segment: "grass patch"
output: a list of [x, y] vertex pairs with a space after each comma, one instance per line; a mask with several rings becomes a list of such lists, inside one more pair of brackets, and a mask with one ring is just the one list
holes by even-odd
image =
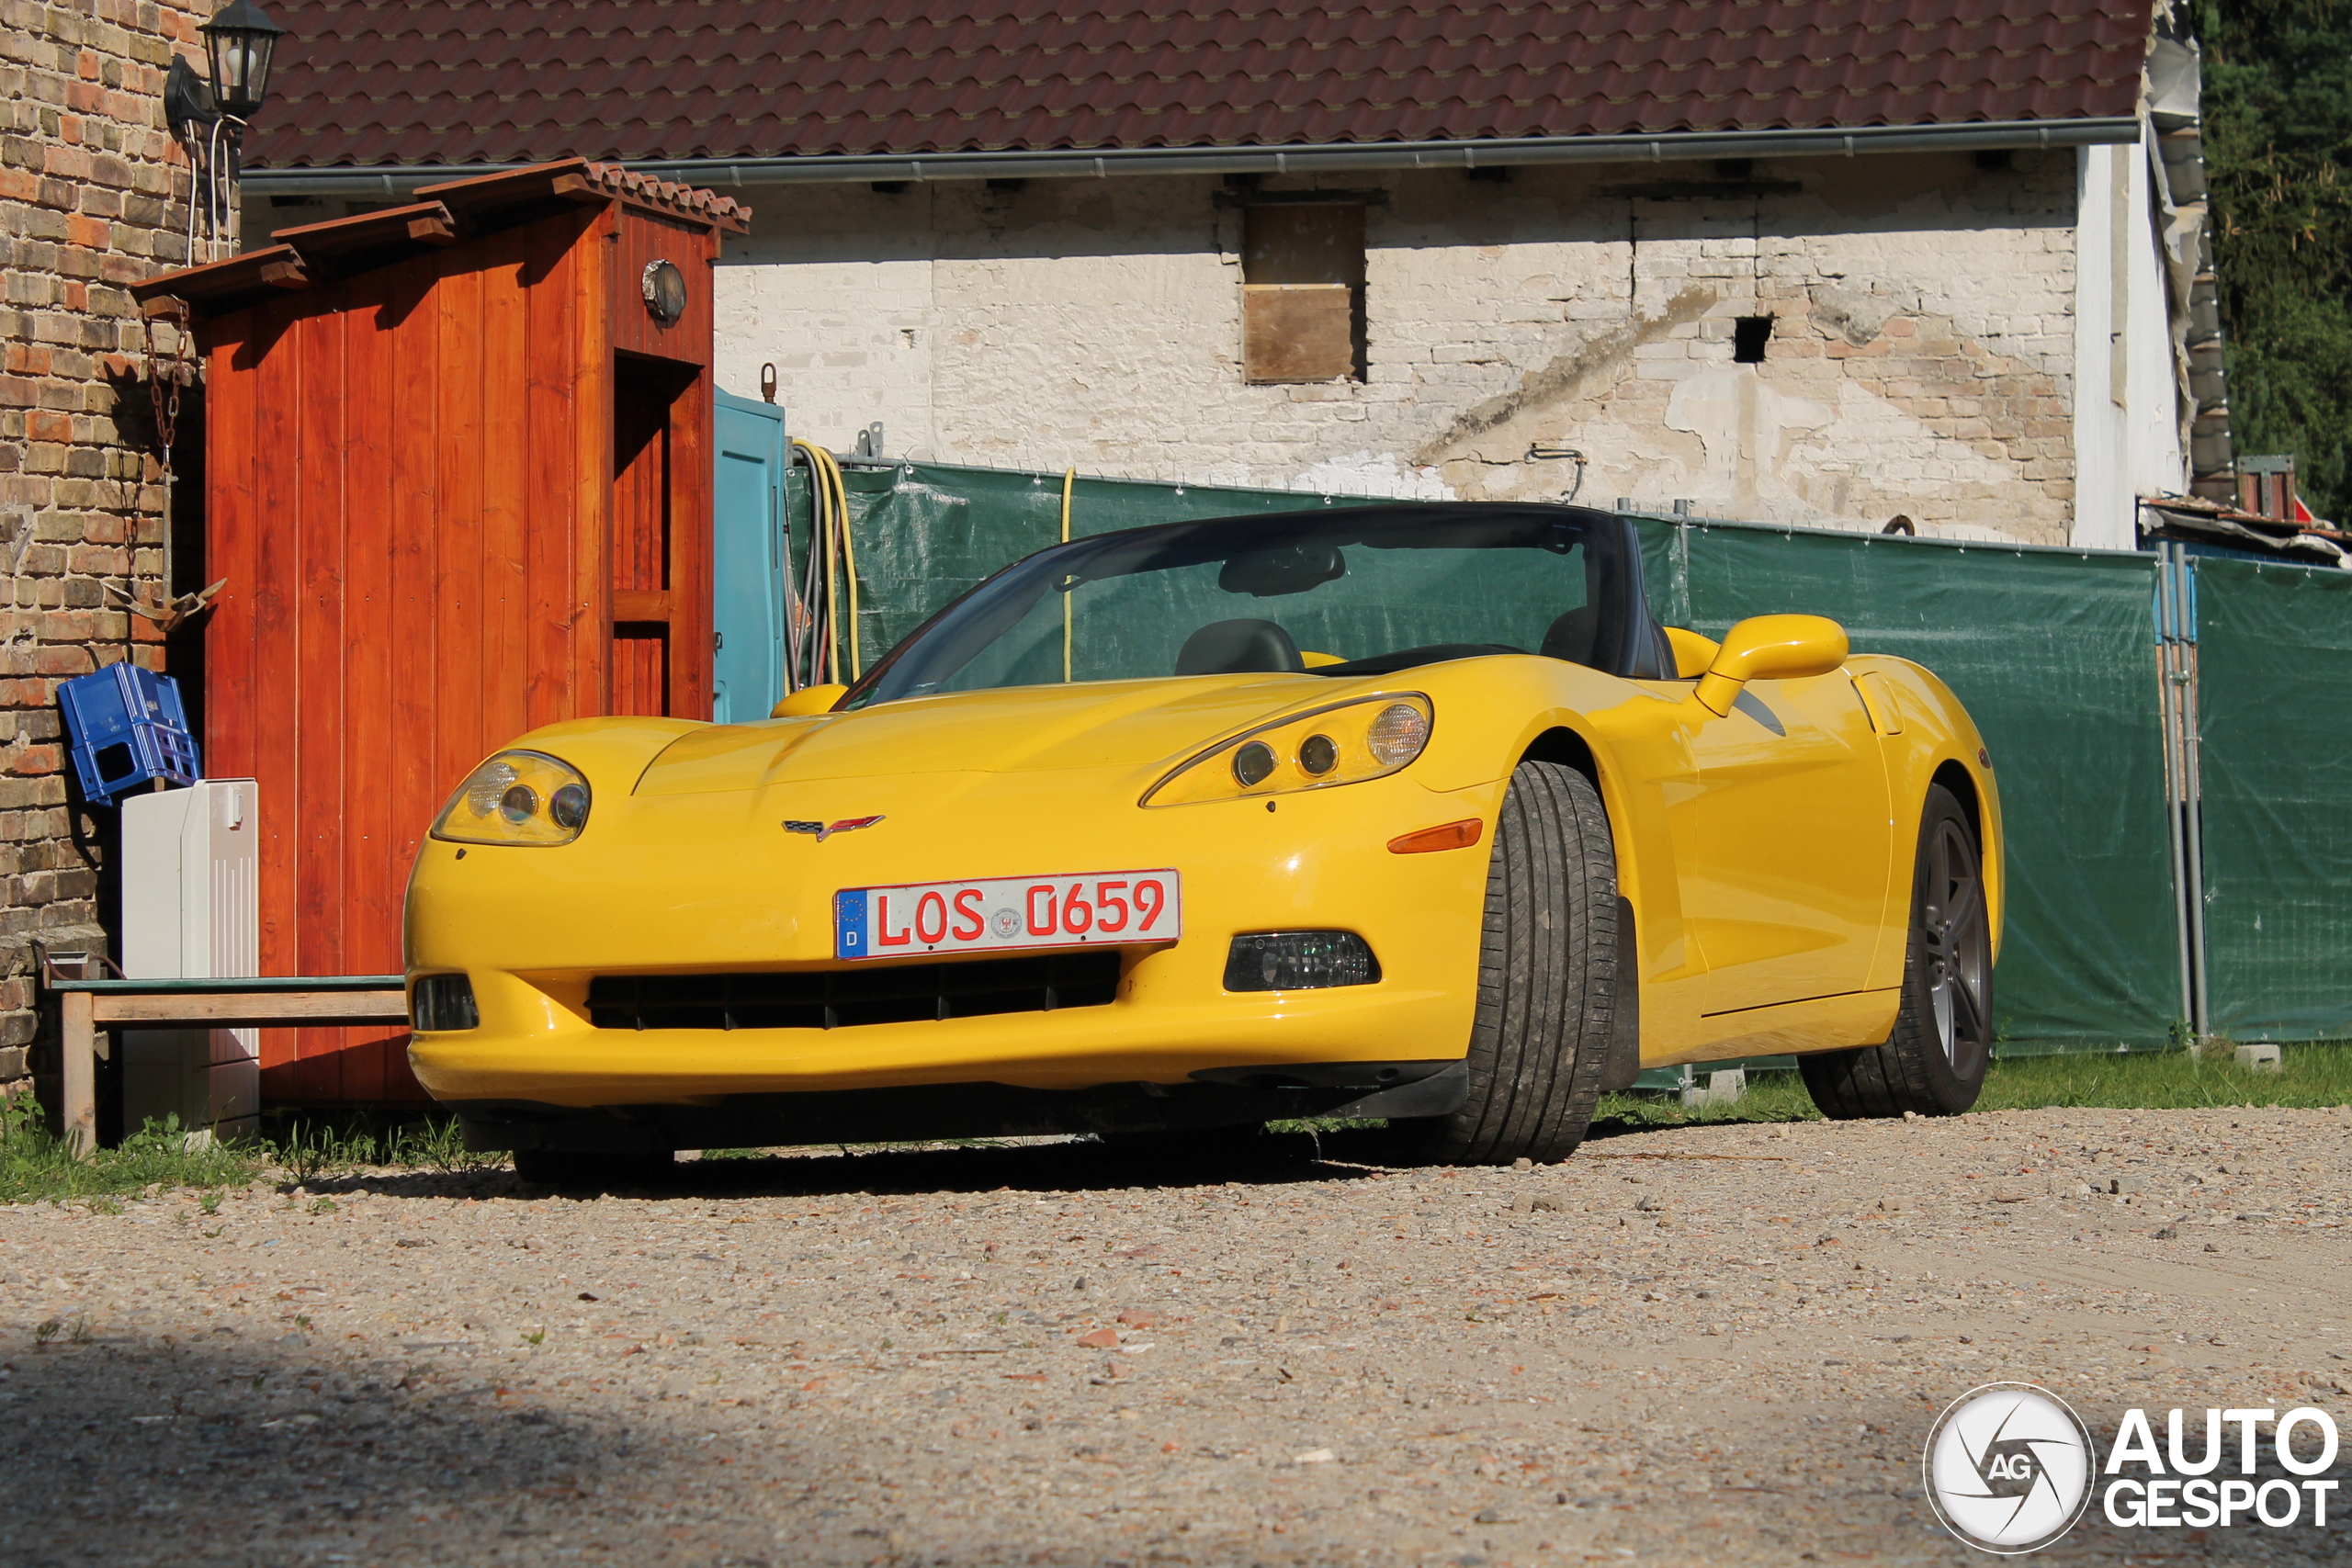
[[405, 1168], [456, 1174], [503, 1166], [508, 1156], [467, 1151], [455, 1118], [362, 1112], [327, 1116], [287, 1111], [270, 1119], [258, 1148], [266, 1160], [280, 1168], [297, 1186], [347, 1176], [364, 1168]]
[[[0, 1202], [77, 1201], [103, 1213], [120, 1213], [118, 1197], [156, 1187], [206, 1190], [244, 1185], [277, 1172], [296, 1185], [348, 1175], [364, 1168], [408, 1168], [455, 1174], [503, 1165], [506, 1156], [467, 1152], [454, 1119], [364, 1114], [323, 1119], [288, 1113], [273, 1117], [264, 1137], [230, 1144], [202, 1141], [194, 1148], [174, 1117], [129, 1136], [119, 1145], [77, 1159], [62, 1139], [49, 1133], [41, 1108], [30, 1096], [19, 1096], [0, 1109]], [[218, 1203], [217, 1194], [206, 1197], [207, 1213]]]
[[[2282, 1070], [2272, 1074], [2239, 1068], [2228, 1045], [2217, 1050], [2048, 1055], [1996, 1060], [1974, 1111], [2061, 1108], [2153, 1110], [2227, 1108], [2235, 1106], [2325, 1108], [2352, 1104], [2352, 1042], [2324, 1042], [2282, 1046]], [[1820, 1119], [1797, 1071], [1750, 1072], [1746, 1095], [1734, 1104], [1685, 1108], [1675, 1096], [1613, 1094], [1601, 1096], [1593, 1125], [1597, 1134], [1724, 1122], [1778, 1122]]]
[[1777, 1122], [1819, 1119], [1796, 1071], [1771, 1070], [1748, 1073], [1746, 1092], [1736, 1102], [1686, 1108], [1674, 1094], [1611, 1093], [1601, 1096], [1595, 1111], [1594, 1133], [1602, 1135], [1672, 1126], [1747, 1122]]
[[208, 1141], [194, 1149], [174, 1118], [125, 1139], [119, 1147], [98, 1150], [89, 1158], [75, 1158], [63, 1140], [48, 1133], [41, 1110], [30, 1096], [17, 1096], [0, 1110], [0, 1202], [84, 1200], [108, 1212], [120, 1212], [114, 1195], [142, 1191], [152, 1186], [209, 1188], [243, 1185], [258, 1174], [263, 1162], [253, 1152]]
[[2352, 1103], [2352, 1043], [2328, 1042], [2283, 1045], [2281, 1071], [2257, 1074], [2237, 1066], [2228, 1045], [2213, 1051], [2048, 1055], [2013, 1058], [1995, 1063], [1976, 1110], [1984, 1111], [2064, 1107], [2130, 1109], [2199, 1109], [2238, 1106], [2325, 1108]]

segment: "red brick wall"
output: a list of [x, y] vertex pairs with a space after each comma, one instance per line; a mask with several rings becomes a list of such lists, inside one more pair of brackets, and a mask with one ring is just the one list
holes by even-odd
[[39, 945], [100, 948], [100, 862], [112, 814], [82, 810], [69, 791], [56, 683], [129, 656], [160, 669], [164, 647], [150, 626], [120, 610], [103, 587], [108, 581], [153, 597], [161, 563], [161, 471], [149, 433], [141, 324], [124, 286], [184, 261], [189, 168], [166, 130], [160, 93], [175, 51], [201, 62], [196, 28], [214, 6], [136, 0], [0, 0], [0, 1093], [13, 1092], [28, 1079], [38, 1029], [31, 978]]

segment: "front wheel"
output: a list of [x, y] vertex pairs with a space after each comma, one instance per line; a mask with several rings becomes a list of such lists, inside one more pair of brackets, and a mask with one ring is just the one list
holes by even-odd
[[1608, 1061], [1617, 984], [1616, 876], [1610, 827], [1597, 789], [1585, 776], [1559, 764], [1529, 761], [1516, 768], [1500, 814], [1486, 887], [1476, 1010], [1467, 1055], [1468, 1096], [1462, 1109], [1448, 1116], [1392, 1122], [1394, 1156], [1411, 1163], [1506, 1164], [1515, 1159], [1559, 1160], [1575, 1149], [1589, 1127]]
[[1939, 784], [1928, 789], [1917, 852], [1901, 1006], [1890, 1038], [1878, 1046], [1803, 1055], [1798, 1062], [1810, 1096], [1825, 1116], [1834, 1120], [1957, 1114], [1973, 1107], [1981, 1092], [1991, 1055], [1991, 931], [1977, 835], [1956, 796]]

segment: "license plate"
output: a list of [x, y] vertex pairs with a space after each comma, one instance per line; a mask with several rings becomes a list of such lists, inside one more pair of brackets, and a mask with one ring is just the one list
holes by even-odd
[[906, 885], [842, 890], [835, 895], [836, 956], [852, 959], [1175, 941], [1181, 932], [1181, 883], [1174, 870], [1159, 869]]

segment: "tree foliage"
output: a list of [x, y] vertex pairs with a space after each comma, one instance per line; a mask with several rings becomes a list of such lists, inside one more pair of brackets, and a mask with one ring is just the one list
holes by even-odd
[[2290, 453], [2297, 458], [2299, 482], [2314, 512], [2340, 520], [2352, 519], [2352, 0], [2198, 0], [2193, 17], [2203, 49], [2203, 141], [2215, 225], [2216, 262], [2225, 333], [2233, 440], [2240, 453]]

